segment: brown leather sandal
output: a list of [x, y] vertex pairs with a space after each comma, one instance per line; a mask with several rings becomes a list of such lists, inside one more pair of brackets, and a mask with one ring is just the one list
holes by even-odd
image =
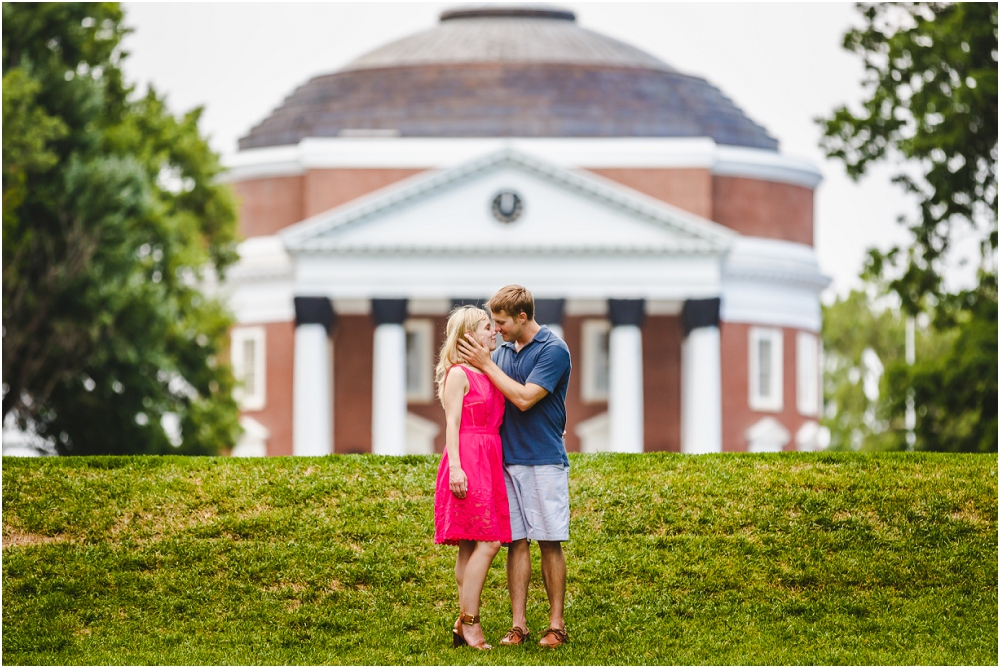
[[[543, 647], [554, 648], [558, 647], [568, 642], [568, 634], [565, 629], [549, 628], [543, 633], [538, 645]], [[551, 635], [551, 640], [547, 642], [550, 637]]]
[[462, 612], [453, 629], [453, 647], [455, 648], [466, 645], [478, 650], [491, 650], [493, 647], [484, 641], [475, 645], [470, 644], [465, 638], [462, 626], [466, 625], [470, 626], [480, 623], [480, 615], [471, 616]]
[[460, 626], [464, 613], [461, 613], [453, 626], [453, 648], [457, 648], [466, 645], [467, 643], [463, 635], [460, 630]]
[[523, 644], [530, 636], [530, 631], [516, 626], [511, 628], [501, 640], [499, 644], [507, 646], [515, 646]]

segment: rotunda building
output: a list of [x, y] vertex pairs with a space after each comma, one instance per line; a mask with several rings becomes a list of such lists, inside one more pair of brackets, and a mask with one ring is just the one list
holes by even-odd
[[434, 395], [433, 371], [448, 312], [459, 303], [481, 303], [506, 283], [528, 287], [536, 298], [536, 319], [567, 341], [574, 365], [567, 401], [567, 451], [686, 452], [809, 450], [818, 447], [820, 398], [819, 293], [830, 281], [819, 272], [813, 247], [813, 195], [821, 177], [815, 165], [780, 153], [777, 140], [705, 79], [685, 74], [639, 49], [581, 27], [569, 11], [531, 7], [491, 7], [446, 11], [436, 26], [376, 49], [335, 72], [316, 77], [299, 87], [241, 140], [226, 174], [240, 200], [241, 257], [221, 285], [237, 318], [231, 345], [245, 432], [233, 455], [315, 455], [331, 453], [430, 454], [444, 448], [444, 414]]

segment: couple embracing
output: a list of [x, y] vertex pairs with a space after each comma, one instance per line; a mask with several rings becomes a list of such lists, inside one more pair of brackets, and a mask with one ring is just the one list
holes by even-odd
[[[501, 546], [507, 546], [506, 574], [512, 612], [512, 627], [499, 643], [503, 645], [520, 645], [530, 638], [526, 617], [527, 592], [531, 573], [530, 541], [536, 541], [540, 547], [542, 573], [550, 607], [549, 628], [542, 634], [538, 645], [555, 648], [567, 642], [563, 611], [567, 572], [561, 543], [569, 538], [568, 460], [563, 439], [566, 420], [565, 401], [571, 369], [569, 349], [561, 339], [534, 321], [534, 302], [529, 290], [513, 284], [498, 291], [483, 309], [470, 306], [457, 308], [450, 316], [436, 371], [438, 394], [446, 412], [446, 445], [438, 474], [435, 501], [435, 543], [458, 545], [455, 575], [459, 592], [460, 613], [453, 628], [453, 646], [469, 645], [479, 650], [489, 649], [480, 626], [480, 597], [489, 568]], [[501, 335], [505, 343], [497, 348], [495, 334]]]

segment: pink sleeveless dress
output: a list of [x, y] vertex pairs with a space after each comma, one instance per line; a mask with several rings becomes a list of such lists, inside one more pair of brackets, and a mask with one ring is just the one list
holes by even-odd
[[467, 498], [459, 499], [450, 490], [449, 456], [445, 449], [438, 471], [435, 499], [435, 543], [457, 545], [459, 540], [511, 542], [510, 518], [506, 487], [504, 479], [502, 450], [499, 430], [505, 410], [505, 399], [486, 375], [461, 367], [469, 378], [470, 389], [464, 397], [459, 435], [459, 450], [461, 466], [468, 480]]

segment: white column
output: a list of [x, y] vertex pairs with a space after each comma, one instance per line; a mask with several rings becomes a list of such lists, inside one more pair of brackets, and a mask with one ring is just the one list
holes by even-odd
[[322, 324], [302, 324], [297, 326], [295, 333], [293, 401], [293, 454], [297, 456], [319, 456], [332, 453], [332, 409], [331, 366], [329, 341], [326, 327]]
[[645, 301], [641, 299], [608, 299], [608, 315], [612, 325], [609, 335], [609, 396], [608, 405], [609, 427], [609, 445], [612, 452], [641, 453], [644, 449], [644, 411], [642, 337], [640, 328], [645, 319]]
[[403, 324], [406, 306], [405, 300], [373, 300], [373, 314], [376, 320], [374, 341], [372, 427], [372, 454], [401, 456], [406, 454], [406, 334]]
[[682, 452], [693, 454], [722, 452], [721, 419], [721, 387], [720, 332], [718, 326], [706, 326], [693, 329], [682, 344], [682, 357], [681, 380], [682, 387], [681, 408]]
[[640, 327], [633, 325], [620, 325], [612, 327], [609, 337], [609, 400], [608, 404], [610, 445], [613, 452], [639, 453], [643, 452], [643, 402], [642, 341]]

